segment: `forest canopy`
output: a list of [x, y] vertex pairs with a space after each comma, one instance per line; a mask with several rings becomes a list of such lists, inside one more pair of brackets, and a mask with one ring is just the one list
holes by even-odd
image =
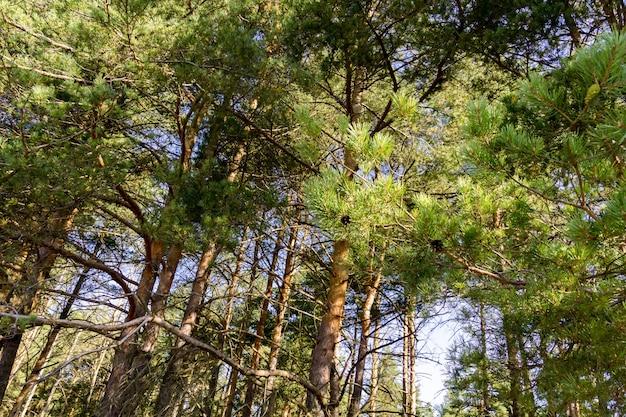
[[[0, 414], [14, 417], [58, 415], [108, 417], [142, 416], [485, 417], [605, 417], [626, 415], [626, 181], [626, 4], [621, 1], [445, 1], [172, 0], [0, 0]], [[418, 393], [424, 376], [417, 359], [438, 360], [428, 355], [430, 330], [443, 316], [458, 329], [450, 337], [445, 398], [437, 405]]]

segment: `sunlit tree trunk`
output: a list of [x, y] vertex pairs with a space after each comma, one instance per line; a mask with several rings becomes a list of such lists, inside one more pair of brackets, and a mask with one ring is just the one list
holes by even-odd
[[[147, 382], [145, 378], [160, 329], [155, 324], [149, 324], [144, 335], [139, 338], [137, 327], [129, 327], [123, 331], [120, 338], [123, 342], [115, 351], [111, 373], [97, 415], [99, 417], [111, 417], [134, 416], [138, 405], [142, 399]], [[178, 265], [182, 255], [183, 242], [166, 242], [154, 237], [142, 230], [146, 259], [136, 293], [137, 304], [135, 312], [130, 312], [127, 320], [149, 314], [162, 315]], [[184, 87], [179, 87], [178, 98], [174, 111], [176, 126], [176, 132], [180, 147], [176, 170], [179, 181], [190, 168], [193, 149], [198, 137], [201, 121], [206, 113], [208, 106], [207, 98], [201, 93], [193, 98]], [[140, 230], [144, 227], [144, 215], [139, 205], [122, 187], [118, 186], [117, 190], [140, 223]], [[181, 185], [174, 182], [169, 184], [169, 193], [163, 208], [164, 211], [176, 196]], [[152, 293], [156, 284], [156, 293]]]
[[[321, 321], [315, 346], [313, 350], [309, 378], [312, 384], [317, 388], [328, 404], [321, 404], [316, 396], [309, 392], [307, 396], [307, 409], [316, 417], [321, 417], [328, 413], [331, 417], [338, 416], [338, 392], [332, 388], [339, 385], [333, 382], [333, 378], [338, 379], [335, 363], [335, 351], [340, 339], [341, 325], [349, 279], [349, 269], [350, 241], [342, 239], [335, 241], [333, 253], [331, 260], [331, 270], [329, 280], [329, 286], [326, 298], [326, 311]], [[362, 114], [362, 97], [365, 79], [365, 68], [359, 67], [354, 70], [352, 63], [347, 59], [346, 64], [346, 100], [351, 104], [348, 110], [352, 124], [358, 122]], [[356, 159], [348, 149], [344, 149], [344, 155], [343, 166], [347, 177], [351, 179], [358, 168]]]
[[371, 385], [372, 385], [368, 403], [369, 401], [369, 413], [370, 417], [376, 417], [377, 413], [377, 399], [379, 380], [380, 367], [379, 366], [379, 358], [380, 356], [378, 351], [379, 345], [380, 321], [380, 316], [378, 313], [374, 320], [374, 330], [372, 336], [372, 356]]
[[416, 348], [415, 309], [415, 304], [413, 296], [406, 296], [406, 310], [403, 316], [403, 374], [402, 378], [403, 396], [403, 416], [415, 416], [417, 410], [416, 369]]
[[[192, 285], [190, 295], [181, 322], [180, 331], [184, 334], [190, 336], [197, 322], [198, 314], [201, 308], [211, 275], [211, 266], [221, 249], [215, 240], [211, 240], [207, 245], [200, 258]], [[185, 342], [179, 338], [172, 349], [172, 355], [162, 380], [154, 411], [155, 415], [165, 416], [170, 413], [173, 404], [177, 403], [175, 396], [175, 392], [179, 391], [184, 379], [180, 375], [184, 363], [185, 353]], [[229, 174], [226, 182], [232, 183], [237, 179], [245, 153], [245, 146], [241, 144], [229, 167]], [[216, 143], [218, 138], [213, 138], [211, 142]], [[238, 269], [242, 266], [239, 262]], [[232, 303], [230, 309], [232, 313]]]
[[[373, 246], [370, 254], [371, 258], [370, 274], [365, 299], [363, 305], [361, 319], [361, 332], [359, 345], [358, 349], [353, 388], [349, 406], [348, 417], [354, 417], [358, 416], [360, 412], [365, 370], [366, 359], [368, 352], [368, 343], [370, 339], [371, 319], [372, 308], [375, 302], [382, 277], [381, 271], [375, 269], [375, 258], [376, 254]], [[384, 260], [384, 253], [381, 257], [381, 264]]]
[[[180, 329], [183, 334], [191, 336], [197, 321], [198, 314], [201, 308], [205, 293], [209, 280], [211, 269], [211, 265], [215, 258], [219, 250], [216, 243], [211, 242], [208, 247], [203, 253], [200, 259], [192, 286], [191, 291], [181, 323]], [[175, 399], [175, 392], [180, 392], [183, 380], [180, 374], [182, 369], [186, 352], [184, 348], [185, 343], [182, 339], [178, 339], [173, 349], [172, 355], [165, 373], [161, 381], [160, 389], [155, 408], [155, 415], [162, 416], [168, 415], [172, 410], [173, 404], [177, 402]]]

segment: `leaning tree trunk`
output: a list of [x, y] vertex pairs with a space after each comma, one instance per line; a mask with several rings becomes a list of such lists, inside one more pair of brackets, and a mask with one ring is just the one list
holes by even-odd
[[[205, 294], [211, 275], [211, 266], [221, 249], [216, 240], [208, 242], [197, 267], [190, 294], [181, 323], [180, 330], [182, 334], [190, 336], [197, 322], [198, 314], [202, 306]], [[172, 355], [162, 380], [154, 411], [155, 415], [166, 416], [170, 413], [177, 402], [174, 397], [184, 380], [180, 375], [184, 364], [185, 352], [184, 347], [186, 343], [178, 337], [172, 350]], [[241, 165], [246, 154], [245, 145], [241, 143], [229, 167], [229, 174], [226, 180], [230, 183], [235, 182], [241, 171]], [[216, 144], [218, 138], [212, 138], [211, 143]], [[232, 310], [232, 304], [228, 307]]]
[[[136, 405], [141, 400], [134, 395], [133, 383], [141, 370], [135, 366], [135, 361], [143, 361], [142, 355], [148, 355], [152, 352], [144, 352], [140, 350], [141, 341], [138, 335], [139, 327], [133, 326], [124, 329], [119, 337], [121, 344], [116, 348], [112, 364], [111, 372], [105, 388], [104, 394], [96, 414], [97, 417], [117, 417], [134, 415]], [[142, 272], [136, 295], [137, 302], [135, 312], [130, 311], [126, 320], [128, 321], [148, 313], [147, 308], [150, 302], [153, 288], [157, 277], [160, 264], [164, 261], [164, 246], [162, 242], [146, 238], [145, 243], [147, 259]]]
[[[194, 280], [192, 284], [191, 291], [183, 317], [181, 321], [180, 332], [185, 335], [191, 336], [196, 323], [199, 312], [202, 306], [211, 271], [211, 265], [219, 251], [217, 244], [212, 241], [205, 250], [202, 255], [197, 268]], [[179, 338], [176, 343], [173, 349], [172, 356], [169, 362], [165, 373], [161, 379], [161, 384], [154, 411], [155, 415], [164, 416], [170, 414], [175, 403], [175, 393], [180, 391], [183, 381], [181, 374], [186, 353], [184, 349], [185, 344], [184, 340]]]
[[[111, 417], [134, 416], [147, 384], [146, 375], [160, 329], [152, 322], [147, 326], [145, 335], [139, 336], [137, 327], [130, 327], [124, 330], [120, 338], [122, 342], [115, 351], [111, 373], [96, 417]], [[168, 244], [143, 232], [146, 259], [136, 294], [137, 303], [136, 317], [151, 313], [157, 316], [162, 316], [176, 271], [182, 255], [183, 242], [175, 242]], [[208, 100], [202, 92], [185, 103], [190, 93], [180, 86], [175, 112], [176, 116], [176, 131], [180, 147], [180, 153], [176, 164], [177, 176], [179, 181], [190, 168], [193, 150], [197, 140], [202, 119], [205, 115], [209, 104]], [[139, 205], [120, 185], [115, 188], [141, 224], [138, 229], [143, 230], [145, 218]], [[162, 210], [167, 209], [180, 190], [181, 184], [169, 183], [170, 192]], [[158, 277], [157, 294], [153, 292]], [[128, 319], [132, 319], [133, 313], [129, 313]]]
[[[62, 328], [58, 326], [54, 326], [46, 338], [46, 343], [40, 352], [37, 360], [34, 365], [32, 370], [14, 403], [9, 416], [16, 417], [20, 416], [21, 410], [27, 407], [34, 393], [36, 385], [46, 362], [49, 358], [57, 338]], [[63, 320], [68, 318], [72, 307], [81, 290], [86, 279], [89, 268], [85, 267], [79, 277], [69, 298], [59, 316], [59, 319]], [[98, 252], [99, 243], [94, 251]]]
[[[13, 308], [16, 313], [24, 315], [30, 314], [36, 308], [41, 283], [48, 278], [50, 272], [57, 258], [57, 253], [51, 248], [62, 246], [74, 220], [77, 210], [71, 207], [53, 213], [52, 218], [47, 228], [50, 237], [45, 240], [41, 245], [35, 248], [36, 258], [33, 264], [26, 268], [24, 273], [8, 272], [9, 280], [12, 285], [2, 289], [2, 301]], [[0, 337], [0, 400], [4, 401], [4, 396], [11, 377], [12, 371], [23, 336], [23, 332], [16, 327], [11, 334], [5, 334]], [[27, 248], [21, 261], [28, 262]], [[11, 282], [11, 277], [15, 277], [15, 281]]]

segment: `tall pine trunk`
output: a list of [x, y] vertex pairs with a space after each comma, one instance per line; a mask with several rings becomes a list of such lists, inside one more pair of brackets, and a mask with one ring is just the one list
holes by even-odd
[[[340, 339], [341, 325], [349, 279], [349, 269], [350, 241], [343, 239], [335, 241], [333, 253], [331, 260], [331, 270], [329, 280], [329, 286], [326, 298], [326, 311], [321, 321], [313, 351], [309, 377], [310, 381], [319, 391], [326, 404], [321, 404], [316, 395], [310, 391], [307, 395], [307, 408], [314, 417], [321, 417], [327, 414], [333, 417], [338, 415], [339, 398], [338, 385], [338, 376], [335, 364], [335, 351]], [[351, 103], [347, 110], [352, 123], [358, 122], [362, 114], [362, 97], [365, 80], [365, 68], [357, 67], [353, 75], [353, 62], [346, 60], [346, 103]], [[355, 157], [348, 149], [344, 148], [344, 154], [343, 167], [348, 178], [352, 178], [358, 167]]]
[[[211, 266], [221, 249], [215, 238], [207, 243], [198, 264], [185, 310], [181, 321], [180, 330], [183, 335], [191, 336], [197, 321], [199, 312], [202, 306], [206, 290], [210, 281], [211, 273]], [[175, 393], [180, 391], [184, 378], [180, 375], [183, 367], [186, 353], [184, 348], [185, 344], [183, 339], [177, 338], [172, 351], [172, 355], [161, 381], [161, 385], [153, 413], [158, 416], [166, 416], [172, 412], [174, 404], [176, 404]], [[226, 182], [233, 183], [239, 175], [242, 162], [246, 154], [244, 144], [240, 144], [238, 150], [229, 166], [229, 174]], [[210, 142], [215, 145], [218, 139], [212, 136]]]
[[[198, 314], [202, 306], [206, 289], [208, 284], [211, 270], [211, 265], [219, 251], [216, 242], [211, 242], [204, 251], [199, 262], [192, 285], [191, 291], [181, 323], [180, 330], [184, 335], [191, 336], [197, 321]], [[161, 384], [154, 410], [155, 415], [160, 416], [167, 416], [173, 412], [173, 408], [176, 403], [175, 393], [181, 392], [184, 379], [181, 375], [185, 357], [187, 353], [184, 348], [185, 344], [184, 340], [179, 338], [175, 343], [170, 360], [165, 373], [161, 379]]]

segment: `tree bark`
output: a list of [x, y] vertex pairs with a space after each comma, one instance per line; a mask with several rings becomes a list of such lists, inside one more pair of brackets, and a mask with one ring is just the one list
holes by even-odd
[[[327, 296], [326, 307], [327, 311], [321, 322], [316, 344], [313, 350], [311, 368], [309, 377], [312, 384], [318, 388], [324, 398], [329, 398], [332, 373], [334, 372], [335, 349], [340, 337], [341, 323], [349, 278], [348, 271], [349, 242], [345, 240], [337, 240], [335, 244], [335, 248], [332, 258], [332, 269]], [[307, 407], [315, 417], [323, 417], [326, 413], [325, 407], [336, 409], [337, 404], [320, 404], [315, 396], [309, 393], [307, 397]]]
[[[326, 312], [322, 319], [313, 351], [309, 378], [312, 383], [326, 400], [328, 404], [320, 404], [318, 398], [310, 392], [307, 395], [307, 408], [314, 417], [321, 417], [328, 414], [332, 417], [338, 415], [338, 392], [333, 391], [333, 378], [337, 378], [335, 366], [335, 350], [340, 338], [341, 324], [349, 279], [349, 266], [350, 244], [348, 240], [341, 239], [334, 242], [334, 249], [331, 261], [332, 265], [329, 281], [329, 287], [326, 298]], [[362, 100], [365, 78], [365, 69], [357, 66], [353, 84], [353, 66], [351, 61], [346, 60], [346, 100], [351, 123], [359, 122], [363, 111]], [[352, 179], [358, 167], [357, 161], [348, 148], [344, 148], [344, 158], [343, 165], [347, 178]]]
[[[198, 315], [202, 305], [207, 287], [210, 280], [211, 266], [221, 249], [215, 239], [208, 243], [203, 252], [197, 267], [190, 294], [181, 323], [180, 330], [184, 335], [191, 335], [197, 321]], [[154, 410], [155, 416], [167, 416], [173, 409], [173, 404], [177, 403], [174, 398], [174, 393], [178, 391], [183, 381], [180, 375], [184, 362], [185, 352], [184, 348], [185, 342], [179, 338], [172, 349], [172, 354], [165, 373], [163, 377]], [[245, 146], [241, 144], [229, 167], [228, 183], [233, 183], [239, 174], [241, 164], [245, 155]], [[211, 136], [211, 143], [216, 144], [218, 139]], [[232, 312], [232, 303], [228, 306]], [[242, 266], [239, 262], [238, 269]], [[211, 135], [217, 135], [213, 131]]]
[[[2, 289], [3, 301], [19, 314], [29, 314], [35, 309], [38, 302], [40, 284], [48, 277], [57, 257], [57, 253], [51, 250], [49, 246], [62, 246], [72, 225], [77, 211], [73, 206], [53, 212], [50, 222], [47, 227], [48, 235], [43, 244], [35, 249], [36, 257], [32, 266], [22, 268], [26, 271], [22, 273], [11, 273], [7, 275], [15, 277], [15, 282]], [[23, 338], [21, 330], [16, 327], [9, 333], [2, 334], [0, 338], [0, 400], [4, 401], [4, 397], [11, 377], [12, 371], [21, 342]], [[20, 261], [27, 262], [29, 249], [27, 247], [24, 252], [25, 256]]]
[[416, 355], [415, 326], [415, 304], [412, 296], [406, 296], [406, 310], [403, 319], [403, 412], [403, 416], [410, 416], [412, 417], [416, 415], [417, 407], [416, 372], [416, 363], [415, 359]]
[[[250, 307], [254, 282], [256, 278], [259, 261], [260, 242], [256, 239], [254, 248], [253, 261], [250, 272], [250, 281], [247, 293], [249, 293], [246, 300], [244, 314], [240, 325], [240, 329], [237, 344], [237, 348], [233, 359], [241, 363], [242, 361], [242, 355], [245, 344], [245, 330], [248, 326], [250, 311]], [[234, 406], [234, 402], [237, 391], [237, 386], [239, 375], [239, 369], [232, 367], [228, 385], [227, 397], [224, 410], [223, 409], [222, 417], [231, 417]]]
[[[368, 352], [368, 344], [370, 336], [371, 322], [371, 314], [372, 308], [375, 302], [382, 277], [381, 271], [374, 268], [374, 260], [375, 252], [372, 246], [371, 256], [372, 258], [372, 265], [369, 272], [370, 274], [365, 298], [362, 310], [361, 321], [361, 332], [356, 364], [353, 388], [351, 398], [349, 404], [348, 417], [357, 417], [360, 413], [364, 379], [366, 359]], [[384, 259], [384, 253], [381, 257], [381, 264]]]
[[[57, 326], [52, 328], [46, 339], [46, 343], [41, 351], [37, 360], [20, 393], [16, 399], [10, 413], [11, 417], [18, 417], [22, 408], [27, 406], [27, 400], [34, 391], [38, 379], [43, 369], [45, 364], [49, 358], [56, 340], [62, 328]], [[86, 278], [89, 268], [84, 268], [75, 285], [71, 295], [60, 314], [58, 319], [65, 319], [68, 317], [74, 302], [79, 294]]]
[[[111, 372], [101, 401], [96, 416], [101, 417], [118, 417], [134, 415], [136, 407], [140, 400], [136, 395], [134, 383], [144, 370], [142, 366], [150, 360], [145, 357], [150, 356], [151, 352], [143, 352], [140, 348], [141, 342], [135, 325], [123, 330], [119, 339], [125, 341], [115, 349]], [[147, 313], [153, 289], [158, 273], [160, 264], [164, 261], [164, 246], [162, 242], [146, 238], [146, 261], [137, 290], [137, 299], [136, 314], [139, 318]], [[135, 318], [129, 314], [127, 321]]]
[[[272, 333], [272, 338], [269, 355], [268, 368], [271, 372], [277, 369], [280, 348], [285, 321], [285, 316], [287, 311], [293, 277], [296, 271], [295, 262], [296, 257], [294, 252], [298, 236], [298, 228], [292, 227], [291, 229], [287, 251], [279, 294], [276, 317], [276, 324]], [[276, 405], [276, 393], [274, 388], [275, 378], [271, 376], [267, 379], [265, 387], [266, 396], [261, 413], [261, 417], [271, 417]], [[305, 236], [301, 238], [304, 240]]]
[[[199, 262], [192, 285], [191, 292], [181, 323], [180, 329], [183, 334], [191, 336], [197, 321], [198, 314], [202, 306], [206, 289], [209, 281], [211, 269], [211, 265], [220, 250], [215, 242], [211, 242], [204, 251]], [[154, 410], [155, 416], [165, 416], [172, 412], [175, 402], [175, 393], [180, 391], [184, 379], [180, 375], [183, 366], [186, 353], [184, 349], [185, 341], [179, 338], [176, 342], [164, 376], [162, 377], [160, 389]]]
[[[268, 315], [268, 311], [273, 290], [275, 277], [277, 276], [276, 271], [280, 254], [282, 247], [282, 242], [284, 234], [285, 222], [277, 235], [275, 246], [272, 256], [271, 264], [268, 273], [268, 277], [262, 305], [258, 322], [257, 321], [256, 331], [250, 364], [250, 368], [254, 370], [258, 368], [260, 360], [260, 354], [262, 341], [265, 336], [265, 328]], [[254, 379], [249, 379], [247, 383], [246, 391], [242, 410], [241, 417], [250, 417], [252, 412], [253, 404], [256, 391], [256, 385]]]

